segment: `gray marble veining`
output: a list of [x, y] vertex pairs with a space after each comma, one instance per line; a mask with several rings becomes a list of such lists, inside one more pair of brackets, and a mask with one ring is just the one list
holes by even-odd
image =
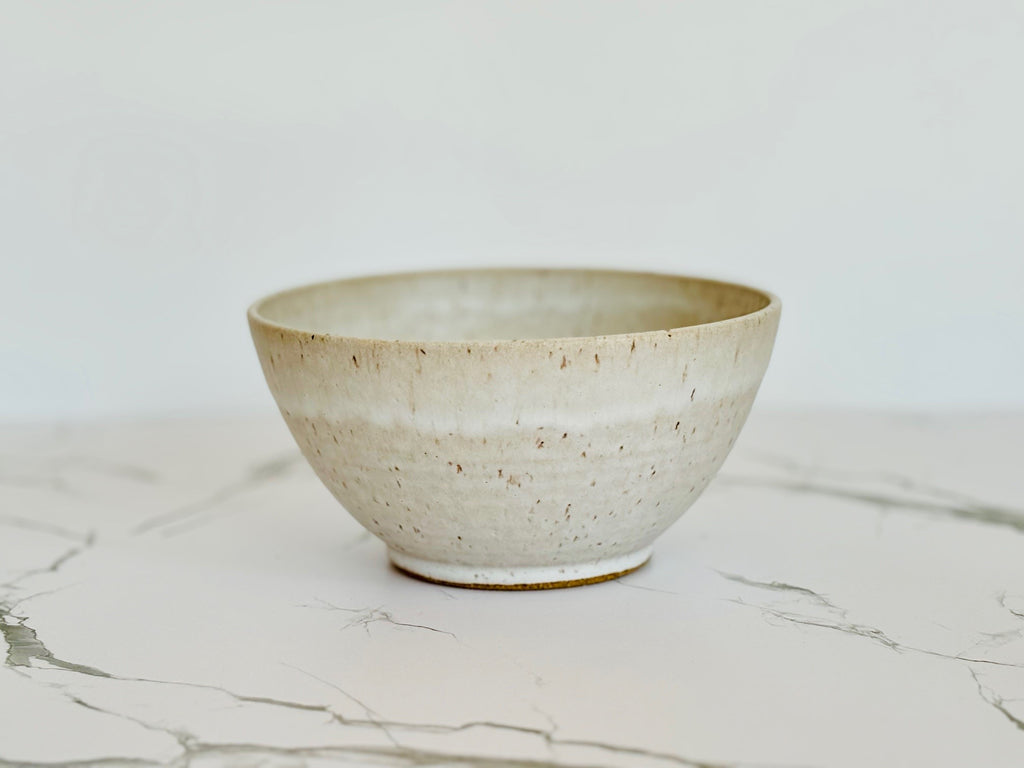
[[342, 513], [298, 457], [274, 419], [0, 429], [0, 768], [315, 768], [338, 765], [535, 767], [552, 766], [1019, 766], [1024, 764], [1024, 514], [1016, 466], [1024, 420], [1020, 415], [907, 419], [866, 414], [755, 415], [718, 482], [665, 538], [649, 566], [617, 581], [573, 590], [522, 594], [480, 593], [421, 584], [385, 567], [379, 544]]

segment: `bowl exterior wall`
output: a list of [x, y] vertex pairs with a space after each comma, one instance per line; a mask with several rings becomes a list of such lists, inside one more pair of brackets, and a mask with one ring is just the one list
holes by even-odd
[[549, 567], [619, 557], [643, 549], [686, 511], [709, 483], [731, 449], [751, 407], [770, 358], [779, 318], [777, 301], [764, 310], [732, 320], [671, 331], [569, 339], [451, 343], [363, 340], [286, 330], [250, 316], [252, 334], [269, 387], [302, 452], [326, 487], [363, 526], [394, 550], [414, 558], [465, 566]]

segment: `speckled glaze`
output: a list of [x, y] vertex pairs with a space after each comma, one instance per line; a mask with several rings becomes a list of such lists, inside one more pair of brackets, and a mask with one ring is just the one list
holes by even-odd
[[740, 286], [692, 278], [629, 272], [566, 270], [473, 270], [396, 275], [322, 283], [269, 296], [249, 308], [249, 323], [266, 380], [302, 452], [324, 484], [365, 528], [385, 542], [395, 566], [425, 578], [447, 583], [500, 588], [563, 586], [609, 578], [641, 566], [650, 557], [652, 542], [696, 500], [725, 459], [745, 421], [770, 358], [780, 313], [779, 300], [767, 293]]

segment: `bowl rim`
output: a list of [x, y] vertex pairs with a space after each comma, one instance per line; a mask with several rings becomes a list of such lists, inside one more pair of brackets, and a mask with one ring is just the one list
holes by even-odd
[[[638, 339], [677, 334], [700, 333], [702, 329], [726, 327], [733, 324], [748, 322], [760, 317], [781, 312], [782, 303], [778, 296], [769, 291], [744, 283], [688, 274], [656, 271], [582, 267], [461, 267], [372, 273], [305, 283], [264, 295], [249, 305], [247, 315], [250, 325], [299, 336], [364, 344], [384, 344], [441, 349], [471, 346], [524, 345], [606, 340]], [[558, 273], [564, 274], [583, 273], [603, 275], [674, 279], [749, 291], [766, 299], [765, 305], [751, 312], [708, 322], [690, 325], [601, 335], [551, 337], [531, 337], [520, 339], [470, 339], [420, 340], [409, 338], [364, 337], [324, 332], [311, 328], [303, 328], [274, 321], [261, 314], [260, 308], [268, 302], [286, 295], [332, 285], [444, 275], [473, 275], [485, 273], [533, 274]]]

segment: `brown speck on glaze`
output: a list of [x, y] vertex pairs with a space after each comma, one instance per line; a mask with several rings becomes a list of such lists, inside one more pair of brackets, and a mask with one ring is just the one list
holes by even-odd
[[560, 369], [565, 369], [567, 366], [567, 359], [565, 355], [563, 355], [561, 360]]
[[562, 436], [562, 439], [566, 439], [568, 434], [567, 432], [564, 432]]
[[691, 391], [690, 400], [693, 401], [695, 396], [696, 388], [695, 388]]
[[358, 360], [356, 356], [357, 355], [352, 355], [351, 360], [355, 367], [358, 368], [360, 367]]
[[456, 472], [457, 474], [462, 473], [463, 470], [460, 464], [456, 464]]
[[598, 353], [595, 353], [594, 356], [595, 363], [599, 368], [600, 364], [600, 359]]

